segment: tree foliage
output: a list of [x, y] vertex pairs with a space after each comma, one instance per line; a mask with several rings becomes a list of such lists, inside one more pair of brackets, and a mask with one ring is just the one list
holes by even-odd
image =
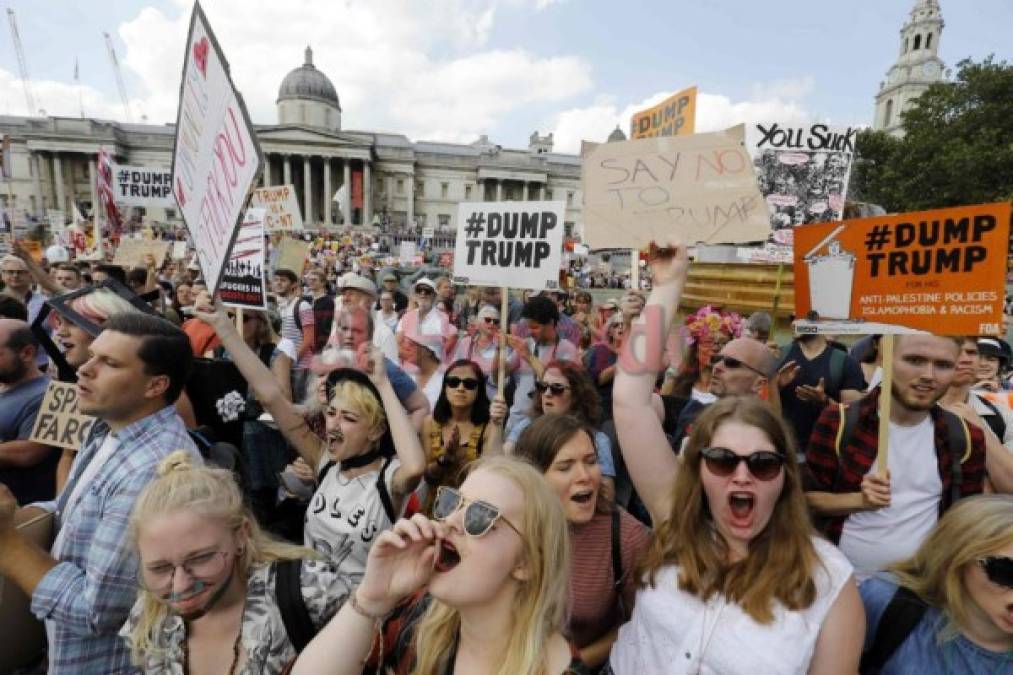
[[960, 61], [955, 81], [933, 84], [901, 116], [906, 135], [899, 139], [880, 131], [864, 130], [857, 138], [858, 161], [855, 166], [850, 193], [853, 198], [880, 204], [891, 213], [1008, 200], [1013, 199], [1013, 66], [990, 57], [979, 63]]

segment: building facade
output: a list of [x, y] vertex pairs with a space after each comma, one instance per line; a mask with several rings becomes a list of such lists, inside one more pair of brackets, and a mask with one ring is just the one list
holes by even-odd
[[[553, 135], [531, 134], [528, 149], [506, 149], [482, 136], [471, 145], [411, 140], [402, 134], [343, 130], [339, 97], [330, 79], [313, 65], [312, 51], [307, 47], [303, 65], [290, 72], [282, 81], [277, 100], [277, 125], [254, 125], [266, 160], [261, 185], [294, 184], [308, 229], [344, 224], [431, 227], [448, 232], [456, 230], [457, 205], [461, 202], [539, 199], [565, 201], [567, 230], [581, 223], [580, 157], [553, 152]], [[86, 216], [96, 203], [96, 155], [104, 147], [116, 163], [167, 169], [171, 166], [175, 125], [132, 124], [80, 118], [0, 116], [0, 133], [9, 135], [13, 143], [13, 176], [0, 189], [0, 201], [15, 217], [42, 220], [51, 208], [71, 215], [76, 204]], [[159, 222], [179, 222], [176, 209], [150, 209], [137, 215]]]
[[900, 47], [897, 61], [888, 71], [886, 80], [880, 83], [880, 88], [876, 98], [876, 106], [873, 127], [899, 137], [903, 135], [901, 113], [911, 107], [913, 101], [931, 85], [944, 79], [944, 63], [938, 56], [938, 48], [944, 23], [940, 11], [938, 0], [916, 0], [908, 20], [900, 31]]

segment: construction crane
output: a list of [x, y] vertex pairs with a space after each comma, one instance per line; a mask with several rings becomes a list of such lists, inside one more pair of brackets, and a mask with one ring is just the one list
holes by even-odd
[[122, 76], [120, 65], [116, 55], [112, 40], [108, 32], [103, 32], [110, 59], [112, 63], [121, 100], [123, 104], [127, 121], [131, 123], [132, 117], [128, 99], [124, 82]]
[[17, 57], [20, 74], [22, 81], [29, 116], [33, 116], [37, 114], [34, 96], [32, 90], [26, 61], [20, 38], [15, 14], [13, 9], [8, 8], [7, 11], [11, 34]]

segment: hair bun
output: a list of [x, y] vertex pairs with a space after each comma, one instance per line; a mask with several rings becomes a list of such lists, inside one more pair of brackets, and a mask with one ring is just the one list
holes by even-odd
[[184, 450], [178, 450], [173, 452], [159, 463], [157, 473], [157, 477], [164, 477], [176, 471], [186, 471], [194, 468], [189, 453]]

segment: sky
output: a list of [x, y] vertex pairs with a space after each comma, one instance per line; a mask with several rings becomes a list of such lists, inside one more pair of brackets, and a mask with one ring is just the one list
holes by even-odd
[[[343, 129], [403, 133], [411, 139], [471, 143], [481, 134], [506, 147], [526, 148], [531, 132], [553, 133], [557, 152], [578, 152], [581, 140], [602, 141], [618, 123], [627, 131], [631, 114], [691, 85], [698, 86], [697, 131], [709, 131], [752, 120], [819, 121], [843, 125], [871, 124], [875, 92], [899, 53], [899, 32], [916, 0], [653, 0], [272, 0], [206, 0], [203, 6], [255, 123], [277, 123], [275, 100], [284, 75], [302, 64], [304, 47], [313, 46], [315, 65], [331, 78], [341, 99]], [[193, 3], [183, 0], [0, 0], [0, 8], [15, 11], [37, 106], [50, 115], [75, 116], [126, 121], [102, 32], [109, 32], [122, 69], [133, 122], [174, 123], [184, 46]], [[945, 24], [938, 53], [949, 68], [965, 57], [1012, 59], [1007, 27], [1013, 25], [1011, 0], [939, 0]], [[0, 32], [0, 114], [25, 115], [27, 108], [5, 11]]]

